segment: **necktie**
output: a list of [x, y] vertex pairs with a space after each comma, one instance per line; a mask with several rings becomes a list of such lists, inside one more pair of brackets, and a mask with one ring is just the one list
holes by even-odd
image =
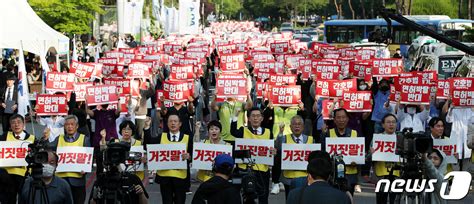
[[258, 133], [257, 129], [254, 129], [253, 132], [253, 134], [257, 135]]
[[176, 135], [173, 135], [172, 138], [173, 138], [173, 142], [177, 142]]
[[18, 140], [21, 138], [19, 137], [21, 136], [17, 135], [14, 137]]
[[11, 101], [11, 88], [8, 88], [7, 96], [7, 100]]
[[302, 141], [298, 138], [296, 138], [296, 143], [299, 144], [300, 144], [300, 141]]

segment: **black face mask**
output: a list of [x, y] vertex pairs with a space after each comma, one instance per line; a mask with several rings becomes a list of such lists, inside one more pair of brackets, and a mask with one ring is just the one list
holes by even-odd
[[384, 92], [389, 90], [391, 88], [388, 86], [381, 86], [380, 89], [381, 91], [385, 91]]

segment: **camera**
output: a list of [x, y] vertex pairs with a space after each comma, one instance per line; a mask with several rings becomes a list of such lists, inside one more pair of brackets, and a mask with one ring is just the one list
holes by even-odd
[[[103, 161], [106, 171], [107, 172], [98, 174], [98, 178], [92, 191], [93, 199], [97, 201], [97, 203], [129, 203], [134, 190], [133, 191], [133, 186], [128, 185], [126, 182], [132, 174], [126, 171], [130, 163], [134, 165], [141, 162], [142, 154], [138, 152], [130, 152], [130, 144], [126, 142], [122, 142], [110, 141], [107, 145], [107, 149], [104, 150]], [[119, 171], [119, 166], [125, 165], [124, 171]]]
[[48, 142], [45, 140], [35, 140], [34, 143], [29, 144], [28, 146], [29, 150], [27, 155], [25, 157], [26, 162], [28, 163], [28, 167], [27, 168], [32, 171], [27, 171], [26, 174], [30, 174], [31, 177], [35, 180], [40, 180], [42, 177], [42, 171], [43, 163], [47, 163], [48, 161], [48, 155], [47, 150], [46, 152]]
[[406, 179], [418, 179], [423, 177], [423, 166], [422, 155], [426, 153], [432, 152], [433, 144], [433, 140], [430, 136], [425, 134], [422, 132], [413, 133], [413, 128], [405, 128], [402, 132], [397, 134], [397, 147], [395, 153], [401, 157], [402, 161], [401, 165], [394, 168], [391, 170], [401, 170], [401, 178]]
[[332, 186], [342, 191], [347, 191], [349, 190], [348, 183], [345, 173], [345, 163], [343, 159], [343, 155], [339, 154], [334, 154], [331, 159], [333, 169], [332, 170], [332, 174], [330, 180], [329, 180]]
[[243, 196], [244, 200], [253, 200], [257, 198], [257, 187], [258, 185], [257, 180], [256, 173], [252, 168], [255, 164], [254, 160], [251, 159], [251, 155], [250, 150], [235, 150], [233, 153], [234, 161], [239, 159], [243, 161], [247, 168], [244, 170], [237, 168], [237, 171], [234, 171], [232, 177], [232, 183], [236, 185], [241, 185], [242, 191]]

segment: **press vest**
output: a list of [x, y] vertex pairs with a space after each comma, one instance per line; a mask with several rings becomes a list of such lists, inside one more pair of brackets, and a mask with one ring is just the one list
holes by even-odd
[[[85, 135], [81, 134], [79, 134], [79, 136], [77, 140], [73, 142], [67, 142], [65, 139], [66, 136], [64, 135], [60, 135], [58, 139], [58, 142], [57, 147], [68, 147], [72, 146], [83, 147], [84, 145]], [[77, 172], [60, 172], [56, 173], [56, 176], [63, 178], [82, 178], [83, 176], [81, 173]]]
[[[172, 177], [176, 178], [183, 179], [187, 178], [187, 170], [185, 169], [173, 170], [175, 169], [171, 170], [158, 170], [157, 173], [159, 176], [166, 177]], [[187, 145], [189, 141], [189, 136], [186, 134], [184, 134], [182, 140], [178, 142], [173, 142], [168, 140], [167, 133], [162, 133], [161, 137], [161, 141], [160, 144], [175, 144], [182, 143]]]

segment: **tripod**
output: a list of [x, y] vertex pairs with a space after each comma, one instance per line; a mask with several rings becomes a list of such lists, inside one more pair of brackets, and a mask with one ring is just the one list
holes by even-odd
[[33, 177], [33, 181], [32, 181], [29, 189], [28, 198], [28, 203], [37, 203], [36, 200], [36, 196], [37, 190], [39, 190], [41, 195], [40, 196], [40, 203], [43, 204], [49, 204], [49, 199], [48, 194], [46, 190], [46, 187], [43, 181], [42, 180], [38, 180], [34, 178]]

